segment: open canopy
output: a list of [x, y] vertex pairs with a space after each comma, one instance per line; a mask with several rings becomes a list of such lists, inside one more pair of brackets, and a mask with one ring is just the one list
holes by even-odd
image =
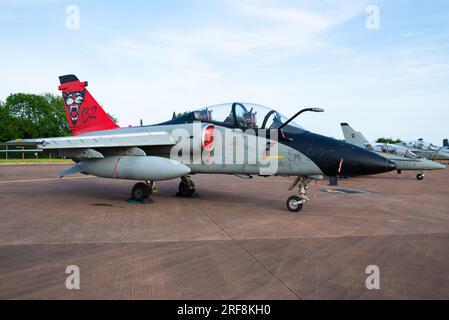
[[[242, 128], [265, 129], [275, 129], [279, 127], [289, 119], [272, 109], [258, 104], [234, 102], [236, 103], [228, 103], [207, 107], [193, 112], [195, 119], [199, 121], [216, 123], [228, 126], [233, 126]], [[302, 132], [306, 130], [301, 127], [293, 122], [291, 122], [284, 130], [289, 131]]]
[[392, 154], [394, 154], [407, 158], [414, 159], [418, 159], [419, 157], [414, 153], [408, 149], [397, 145], [385, 144], [378, 144], [374, 146], [374, 151]]

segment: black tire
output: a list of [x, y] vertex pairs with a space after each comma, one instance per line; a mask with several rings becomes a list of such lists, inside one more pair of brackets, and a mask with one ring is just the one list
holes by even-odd
[[181, 181], [179, 185], [179, 195], [182, 197], [191, 197], [195, 192], [195, 188], [193, 182], [191, 188], [189, 188], [188, 184], [182, 181]]
[[422, 181], [424, 179], [424, 175], [423, 174], [419, 174], [416, 176], [417, 180]]
[[132, 200], [139, 202], [142, 202], [149, 197], [149, 191], [147, 185], [144, 183], [138, 183], [133, 187], [132, 191], [132, 195], [131, 196]]
[[296, 213], [301, 211], [303, 207], [303, 203], [299, 202], [302, 200], [297, 196], [293, 196], [289, 197], [286, 203], [286, 205], [288, 209], [290, 212], [294, 212]]

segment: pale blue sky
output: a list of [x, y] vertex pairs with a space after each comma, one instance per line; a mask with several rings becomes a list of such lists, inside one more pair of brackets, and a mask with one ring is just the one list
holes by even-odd
[[[73, 73], [90, 82], [90, 91], [105, 108], [119, 118], [121, 125], [138, 124], [140, 117], [148, 124], [167, 120], [172, 113], [218, 103], [234, 101], [246, 101], [273, 106], [287, 116], [306, 106], [325, 107], [326, 113], [304, 115], [299, 123], [310, 130], [336, 137], [342, 137], [339, 122], [348, 122], [370, 139], [385, 136], [413, 139], [422, 137], [440, 144], [442, 139], [448, 137], [449, 103], [449, 0], [378, 0], [374, 1], [308, 0], [303, 1], [247, 0], [112, 1], [0, 0], [0, 101], [12, 92], [57, 93], [58, 75]], [[65, 25], [67, 5], [76, 4], [80, 10], [80, 30], [68, 30]], [[380, 30], [369, 30], [364, 25], [369, 15], [364, 11], [371, 4], [380, 8]]]

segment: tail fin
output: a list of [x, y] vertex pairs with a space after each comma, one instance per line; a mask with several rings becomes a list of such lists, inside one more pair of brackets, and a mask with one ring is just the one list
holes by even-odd
[[75, 75], [67, 75], [59, 77], [60, 83], [59, 89], [62, 93], [66, 109], [67, 120], [71, 131], [73, 135], [78, 135], [94, 131], [100, 131], [114, 129], [119, 127], [100, 106], [88, 91], [86, 88], [88, 84], [87, 82], [80, 82]]
[[341, 123], [341, 125], [344, 137], [346, 142], [353, 144], [360, 147], [365, 148], [369, 150], [372, 150], [373, 148], [369, 141], [365, 138], [361, 132], [358, 132], [353, 129], [349, 124], [345, 123]]

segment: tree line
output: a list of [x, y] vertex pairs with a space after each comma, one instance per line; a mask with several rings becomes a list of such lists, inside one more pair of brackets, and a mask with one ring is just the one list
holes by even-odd
[[54, 137], [71, 135], [67, 124], [64, 105], [62, 97], [54, 95], [48, 93], [39, 95], [23, 93], [16, 93], [8, 96], [4, 102], [0, 102], [0, 141], [6, 141], [18, 139], [24, 139], [44, 137]]
[[404, 142], [400, 139], [397, 139], [381, 137], [382, 138], [377, 139], [376, 142], [376, 143], [391, 144], [396, 144]]

